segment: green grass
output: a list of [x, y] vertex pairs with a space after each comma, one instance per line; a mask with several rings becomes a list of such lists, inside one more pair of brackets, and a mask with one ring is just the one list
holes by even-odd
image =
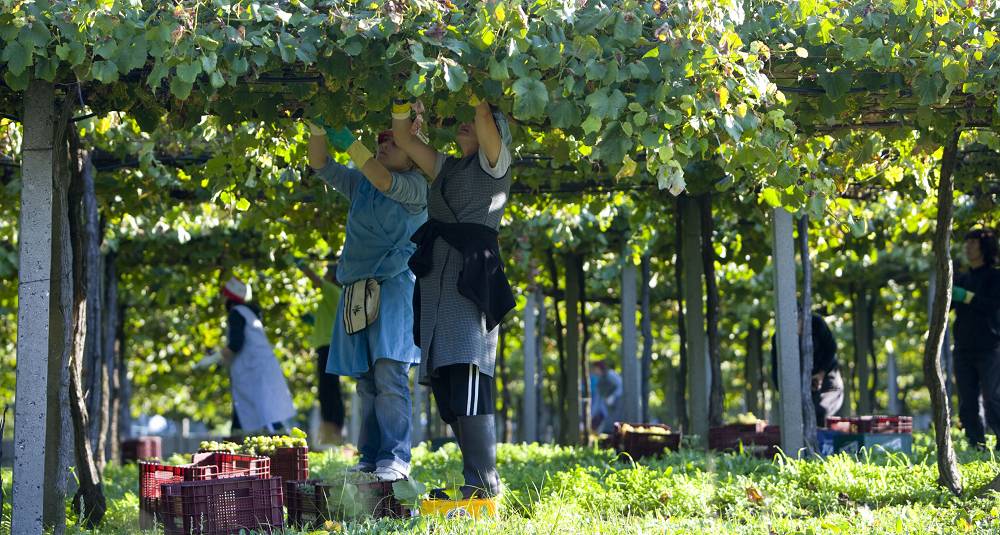
[[[590, 448], [502, 445], [499, 451], [500, 470], [507, 488], [499, 520], [448, 521], [432, 518], [392, 521], [344, 523], [345, 533], [561, 533], [778, 534], [843, 533], [852, 535], [883, 533], [1000, 533], [1000, 495], [954, 497], [935, 483], [937, 474], [930, 435], [917, 435], [913, 455], [875, 455], [860, 459], [841, 455], [822, 460], [760, 460], [738, 455], [718, 455], [686, 451], [638, 465], [616, 458], [613, 452]], [[110, 509], [99, 533], [132, 533], [137, 531], [137, 469], [133, 466], [108, 468], [106, 490]], [[414, 477], [430, 486], [450, 485], [460, 480], [460, 455], [453, 444], [432, 453], [422, 446], [414, 449]], [[979, 488], [1000, 472], [1000, 465], [992, 454], [959, 449], [959, 457], [967, 490]], [[331, 477], [353, 461], [337, 453], [312, 453], [313, 476]], [[2, 530], [9, 531], [9, 504], [5, 504]], [[68, 533], [81, 533], [70, 516]], [[4, 472], [5, 489], [9, 490], [10, 473]], [[750, 499], [755, 490], [763, 499]]]

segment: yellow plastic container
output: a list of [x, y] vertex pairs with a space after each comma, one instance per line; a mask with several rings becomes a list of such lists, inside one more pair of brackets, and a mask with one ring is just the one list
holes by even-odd
[[471, 499], [448, 500], [442, 499], [430, 499], [421, 501], [420, 510], [422, 515], [439, 515], [449, 518], [471, 517], [476, 519], [484, 517], [495, 517], [497, 513], [497, 498], [473, 498]]

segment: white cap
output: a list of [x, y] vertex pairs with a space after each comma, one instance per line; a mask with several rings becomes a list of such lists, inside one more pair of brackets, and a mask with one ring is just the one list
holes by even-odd
[[249, 286], [235, 276], [226, 282], [222, 289], [223, 294], [230, 299], [243, 303], [251, 298], [251, 290]]

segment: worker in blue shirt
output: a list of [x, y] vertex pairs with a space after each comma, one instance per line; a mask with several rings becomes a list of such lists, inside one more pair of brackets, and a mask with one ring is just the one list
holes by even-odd
[[[345, 288], [334, 324], [326, 372], [356, 378], [362, 417], [359, 442], [360, 460], [353, 470], [374, 473], [379, 480], [391, 481], [409, 477], [411, 456], [411, 401], [408, 372], [411, 366], [419, 363], [420, 353], [413, 340], [413, 293], [415, 277], [406, 264], [416, 247], [409, 238], [427, 218], [428, 182], [415, 168], [411, 159], [395, 145], [391, 132], [384, 132], [378, 136], [377, 154], [373, 154], [345, 128], [336, 129], [310, 122], [309, 164], [323, 180], [350, 202], [345, 232], [346, 237], [337, 271], [337, 279]], [[349, 155], [355, 168], [339, 164], [329, 158], [328, 145]], [[370, 283], [360, 297], [362, 305], [355, 306], [350, 289], [358, 280]], [[357, 315], [358, 311], [367, 307], [374, 293], [370, 284], [376, 284], [377, 316]], [[352, 303], [347, 311], [345, 324], [345, 303]]]

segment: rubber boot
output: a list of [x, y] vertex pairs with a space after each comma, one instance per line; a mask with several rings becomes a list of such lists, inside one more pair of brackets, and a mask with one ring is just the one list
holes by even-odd
[[496, 466], [496, 443], [495, 420], [494, 415], [460, 416], [458, 420], [459, 434], [459, 443], [463, 458], [463, 474], [465, 482], [461, 489], [464, 498], [491, 498], [497, 496], [500, 492], [500, 481]]
[[[431, 490], [429, 495], [430, 499], [437, 499], [446, 500], [451, 499], [448, 495], [445, 488], [436, 488]], [[448, 424], [451, 429], [452, 430], [458, 444], [461, 445], [460, 436], [460, 427], [457, 421]]]

